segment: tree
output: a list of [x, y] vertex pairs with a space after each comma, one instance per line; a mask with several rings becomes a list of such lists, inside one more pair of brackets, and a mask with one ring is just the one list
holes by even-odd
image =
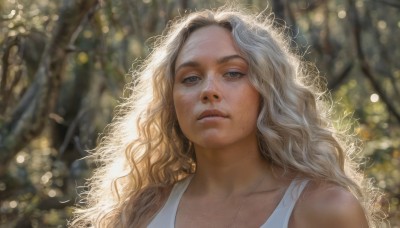
[[[122, 95], [123, 84], [131, 81], [129, 69], [136, 66], [151, 50], [152, 36], [161, 34], [170, 19], [189, 11], [223, 5], [223, 1], [121, 0], [98, 1], [94, 0], [65, 0], [60, 2], [47, 0], [32, 1], [24, 0], [0, 0], [0, 203], [0, 224], [20, 227], [36, 224], [43, 226], [65, 225], [65, 219], [71, 216], [71, 208], [85, 178], [89, 176], [94, 164], [81, 158], [87, 155], [87, 150], [95, 148], [97, 136], [111, 119], [113, 110]], [[390, 214], [393, 227], [400, 224], [400, 215], [398, 211], [400, 196], [399, 187], [400, 129], [400, 104], [398, 100], [400, 93], [400, 66], [397, 60], [400, 56], [399, 37], [400, 5], [394, 0], [303, 0], [295, 1], [273, 0], [269, 2], [257, 0], [238, 1], [249, 6], [250, 10], [267, 15], [273, 12], [277, 22], [294, 40], [293, 46], [306, 61], [315, 62], [335, 102], [338, 117], [349, 113], [360, 121], [354, 130], [364, 142], [364, 153], [369, 159], [364, 168], [369, 176], [375, 179], [377, 185], [385, 190], [391, 209]]]

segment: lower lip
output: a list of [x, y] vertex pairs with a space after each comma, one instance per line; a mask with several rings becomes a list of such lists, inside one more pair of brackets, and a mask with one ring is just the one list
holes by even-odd
[[226, 119], [226, 117], [216, 116], [208, 116], [210, 117], [205, 117], [198, 120], [202, 122], [211, 121], [216, 121]]

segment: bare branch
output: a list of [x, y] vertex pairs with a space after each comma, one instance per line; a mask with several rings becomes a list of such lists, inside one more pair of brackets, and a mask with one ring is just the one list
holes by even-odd
[[[380, 61], [373, 67], [375, 71], [388, 78], [392, 82], [391, 85], [395, 94], [395, 96], [400, 96], [400, 88], [393, 74], [392, 75], [389, 69], [391, 69], [396, 66], [392, 66], [393, 62], [392, 58], [391, 60], [392, 54], [390, 53], [389, 55], [389, 50], [385, 46], [381, 39], [382, 35], [380, 31], [378, 29], [374, 29], [374, 27], [372, 27], [372, 33], [375, 40], [375, 44], [377, 45], [379, 51]], [[366, 7], [366, 17], [370, 18], [371, 21], [373, 17], [371, 14], [374, 9], [375, 9], [374, 6], [370, 6]], [[375, 22], [369, 21], [369, 23], [373, 23]], [[391, 53], [393, 51], [391, 50], [390, 50]]]
[[332, 80], [329, 82], [328, 83], [328, 89], [331, 90], [335, 90], [350, 74], [351, 70], [353, 67], [353, 63], [351, 62], [345, 66], [339, 75], [334, 78], [334, 80]]
[[64, 0], [59, 15], [59, 19], [53, 32], [51, 40], [46, 47], [35, 76], [35, 80], [23, 96], [13, 113], [12, 119], [4, 124], [0, 130], [0, 174], [4, 171], [10, 159], [33, 138], [40, 133], [47, 119], [48, 114], [52, 111], [54, 102], [57, 96], [65, 59], [68, 53], [67, 48], [73, 43], [81, 24], [87, 18], [89, 13], [93, 12], [98, 3], [98, 0]]
[[87, 113], [87, 109], [81, 109], [77, 115], [69, 126], [65, 137], [63, 142], [59, 150], [60, 156], [65, 152], [67, 147], [74, 135], [74, 133], [76, 129], [78, 126], [79, 121], [85, 113], [86, 111]]
[[0, 84], [0, 98], [1, 96], [0, 103], [0, 115], [4, 114], [4, 113], [6, 109], [8, 98], [8, 94], [10, 93], [7, 89], [7, 81], [10, 63], [9, 62], [10, 53], [13, 46], [18, 46], [19, 42], [19, 41], [18, 37], [11, 37], [13, 38], [8, 38], [8, 39], [5, 43], [4, 54], [2, 58], [2, 68]]
[[385, 103], [388, 110], [397, 120], [400, 123], [400, 113], [396, 109], [396, 108], [379, 83], [375, 78], [373, 74], [370, 66], [366, 58], [362, 48], [361, 33], [361, 24], [359, 20], [358, 13], [355, 5], [354, 0], [348, 0], [349, 5], [350, 19], [353, 26], [353, 33], [355, 41], [357, 56], [360, 62], [361, 68], [362, 71], [369, 81], [384, 103]]

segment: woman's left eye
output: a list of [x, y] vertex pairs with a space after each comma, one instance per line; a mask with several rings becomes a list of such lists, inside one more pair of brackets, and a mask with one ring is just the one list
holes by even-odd
[[223, 75], [224, 77], [231, 78], [231, 79], [240, 78], [246, 74], [240, 72], [234, 71], [231, 72], [228, 72]]

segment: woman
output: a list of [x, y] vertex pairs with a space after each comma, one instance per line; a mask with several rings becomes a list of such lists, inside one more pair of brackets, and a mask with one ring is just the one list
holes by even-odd
[[311, 77], [297, 56], [289, 51], [289, 40], [272, 26], [273, 21], [265, 18], [247, 15], [232, 9], [192, 13], [170, 25], [165, 36], [161, 37], [153, 52], [134, 74], [135, 80], [131, 86], [132, 94], [121, 106], [108, 134], [95, 152], [101, 165], [96, 171], [90, 183], [86, 199], [87, 207], [76, 211], [77, 215], [72, 226], [119, 227], [286, 227], [373, 227], [377, 225], [373, 209], [377, 207], [371, 190], [358, 172], [352, 158], [357, 149], [347, 136], [335, 130], [329, 120], [319, 95], [310, 83]]

